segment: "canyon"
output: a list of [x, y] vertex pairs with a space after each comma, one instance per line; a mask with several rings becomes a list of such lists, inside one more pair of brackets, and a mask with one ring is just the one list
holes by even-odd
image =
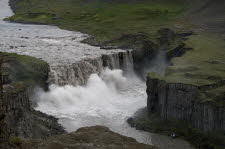
[[[49, 138], [45, 145], [55, 140], [60, 142], [55, 135], [70, 132], [64, 136], [71, 136], [79, 134], [81, 126], [87, 131], [94, 129], [106, 132], [110, 131], [104, 126], [115, 132], [125, 136], [134, 138], [139, 142], [156, 146], [163, 149], [182, 148], [193, 148], [190, 144], [178, 138], [174, 139], [166, 135], [176, 133], [199, 148], [213, 148], [222, 147], [224, 141], [217, 140], [224, 137], [225, 126], [224, 93], [225, 86], [224, 77], [224, 38], [222, 25], [223, 21], [222, 5], [224, 1], [216, 0], [221, 3], [220, 7], [215, 1], [210, 0], [204, 1], [199, 0], [184, 13], [181, 20], [179, 13], [188, 8], [182, 6], [187, 2], [181, 0], [181, 3], [168, 5], [160, 2], [163, 8], [153, 5], [144, 9], [141, 2], [137, 4], [137, 8], [130, 9], [127, 13], [137, 19], [136, 13], [142, 17], [138, 20], [146, 21], [146, 16], [150, 16], [159, 27], [155, 27], [153, 23], [148, 26], [144, 23], [134, 24], [138, 32], [125, 32], [115, 29], [111, 37], [107, 19], [118, 19], [118, 23], [122, 23], [120, 19], [116, 18], [116, 14], [103, 14], [107, 10], [91, 7], [94, 3], [82, 3], [82, 7], [91, 6], [84, 13], [68, 10], [64, 13], [55, 8], [68, 8], [67, 4], [77, 4], [68, 0], [64, 6], [58, 0], [51, 9], [48, 5], [48, 10], [42, 9], [42, 2], [35, 2], [39, 7], [29, 4], [34, 9], [23, 10], [21, 6], [27, 7], [26, 2], [21, 0], [13, 0], [9, 2], [14, 14], [11, 11], [7, 0], [0, 0], [0, 29], [1, 33], [0, 40], [0, 51], [25, 55], [34, 57], [31, 71], [42, 75], [41, 79], [30, 85], [18, 90], [17, 86], [12, 85], [13, 75], [6, 79], [4, 87], [8, 109], [6, 118], [11, 135], [26, 138]], [[125, 12], [124, 6], [118, 2], [106, 3], [101, 4], [112, 10], [111, 5]], [[79, 32], [65, 30], [63, 29], [80, 30], [89, 33], [93, 36]], [[166, 25], [159, 21], [162, 17], [168, 17]], [[155, 115], [157, 119], [156, 129], [152, 131]], [[209, 13], [220, 14], [214, 20]], [[93, 24], [90, 26], [81, 26], [86, 21]], [[217, 133], [220, 137], [213, 139], [213, 133]], [[197, 11], [201, 19], [197, 19], [194, 15]], [[18, 73], [31, 72], [22, 69]], [[25, 59], [25, 68], [30, 65]], [[166, 126], [171, 124], [171, 120], [175, 122], [173, 126]], [[145, 132], [146, 131], [160, 133], [165, 135]], [[14, 21], [18, 23], [7, 22], [2, 19], [9, 21]], [[143, 112], [143, 115], [138, 115], [139, 111]], [[145, 26], [142, 33], [141, 25]], [[103, 125], [94, 127], [88, 127], [94, 125]], [[132, 24], [133, 18], [123, 18], [130, 19]], [[16, 80], [18, 84], [22, 80]], [[100, 32], [99, 23], [102, 27]], [[48, 24], [57, 26], [42, 25]], [[18, 91], [12, 93], [12, 90]], [[34, 23], [34, 25], [27, 24]]]
[[[112, 49], [107, 50], [81, 43], [82, 40], [89, 36], [78, 32], [63, 30], [53, 26], [41, 25], [30, 25], [9, 23], [2, 20], [5, 17], [12, 15], [7, 0], [1, 2], [1, 19], [0, 25], [1, 34], [1, 52], [17, 53], [18, 54], [31, 56], [46, 62], [49, 66], [45, 72], [45, 76], [46, 85], [51, 84], [48, 91], [44, 91], [37, 86], [27, 86], [13, 95], [10, 91], [5, 95], [8, 106], [7, 117], [8, 128], [11, 135], [26, 138], [40, 139], [59, 134], [64, 133], [63, 126], [67, 132], [72, 132], [83, 126], [102, 125], [109, 127], [111, 130], [123, 135], [135, 138], [137, 141], [148, 144], [153, 144], [162, 148], [191, 148], [188, 143], [180, 139], [172, 140], [168, 137], [137, 130], [131, 127], [126, 123], [126, 119], [132, 115], [138, 109], [145, 106], [146, 102], [145, 85], [139, 78], [135, 76], [133, 68], [133, 56], [131, 50]], [[6, 83], [5, 89], [14, 90], [12, 86]], [[46, 69], [43, 65], [37, 66], [42, 69]], [[88, 96], [89, 93], [94, 97]], [[120, 85], [121, 81], [123, 85]], [[53, 116], [45, 115], [48, 114]]]

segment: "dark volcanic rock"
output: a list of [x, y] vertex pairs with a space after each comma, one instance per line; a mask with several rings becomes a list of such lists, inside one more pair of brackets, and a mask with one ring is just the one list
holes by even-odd
[[1, 68], [4, 75], [2, 76], [3, 82], [3, 106], [6, 110], [5, 111], [5, 116], [4, 120], [6, 124], [6, 129], [10, 136], [17, 136], [23, 138], [45, 138], [53, 135], [60, 134], [65, 132], [62, 126], [57, 123], [57, 119], [53, 117], [40, 112], [34, 110], [31, 103], [31, 98], [33, 94], [35, 86], [38, 86], [47, 89], [47, 84], [49, 68], [48, 64], [41, 60], [32, 57], [0, 52], [0, 56], [4, 59], [4, 63]]
[[22, 0], [9, 0], [9, 4], [13, 12], [15, 12], [18, 6], [17, 5], [18, 2]]
[[[178, 83], [167, 83], [161, 80], [149, 77], [147, 79], [147, 95], [148, 93], [147, 106], [149, 113], [158, 113], [162, 119], [166, 120], [173, 119], [183, 120], [188, 122], [195, 128], [197, 128], [203, 131], [225, 131], [225, 111], [224, 107], [214, 105], [208, 102], [202, 102], [197, 98], [199, 98], [198, 94], [200, 90], [200, 88], [196, 86], [186, 84]], [[205, 89], [204, 85], [201, 89]]]
[[30, 97], [33, 92], [33, 88], [25, 88], [19, 92], [13, 92], [17, 89], [12, 86], [8, 85], [10, 86], [5, 87], [5, 91], [6, 91], [4, 96], [7, 107], [6, 121], [8, 130], [11, 136], [18, 136], [24, 138], [46, 138], [53, 135], [60, 134], [65, 132], [62, 126], [57, 123], [57, 119], [51, 116], [49, 116], [45, 114], [38, 111], [35, 111], [31, 106]]

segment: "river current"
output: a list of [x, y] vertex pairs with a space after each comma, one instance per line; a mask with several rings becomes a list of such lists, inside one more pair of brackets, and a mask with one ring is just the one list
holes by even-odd
[[[126, 119], [128, 118], [139, 109], [146, 106], [146, 89], [145, 82], [140, 81], [131, 71], [129, 76], [125, 76], [122, 71], [117, 69], [115, 70], [106, 69], [100, 74], [91, 74], [86, 84], [81, 86], [75, 86], [69, 85], [59, 86], [55, 84], [51, 84], [49, 92], [45, 92], [40, 89], [36, 91], [35, 99], [37, 103], [37, 107], [35, 109], [59, 118], [59, 123], [69, 132], [76, 131], [79, 127], [98, 125], [103, 125], [109, 127], [110, 129], [123, 135], [135, 138], [137, 141], [148, 144], [153, 144], [158, 146], [162, 149], [191, 149], [190, 145], [185, 141], [178, 139], [172, 139], [169, 137], [137, 130], [131, 127], [126, 123]], [[43, 60], [49, 63], [51, 69], [59, 65], [68, 65], [79, 61], [86, 58], [95, 58], [105, 54], [117, 53], [123, 51], [119, 49], [109, 50], [105, 50], [85, 44], [81, 43], [82, 40], [88, 37], [88, 35], [77, 32], [63, 30], [58, 28], [59, 27], [44, 25], [31, 25], [15, 23], [10, 23], [3, 21], [3, 19], [14, 14], [13, 13], [8, 5], [8, 0], [0, 0], [0, 51], [15, 53], [32, 56]]]

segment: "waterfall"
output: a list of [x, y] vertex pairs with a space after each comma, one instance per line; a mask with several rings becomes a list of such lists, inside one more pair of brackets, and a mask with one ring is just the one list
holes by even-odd
[[81, 127], [87, 126], [100, 125], [107, 126], [112, 130], [126, 136], [135, 137], [138, 141], [151, 144], [151, 136], [149, 133], [140, 131], [130, 127], [126, 122], [127, 118], [132, 116], [133, 113], [146, 105], [145, 83], [138, 79], [133, 72], [133, 60], [131, 51], [124, 51], [122, 52], [117, 52], [110, 54], [106, 54], [93, 59], [86, 59], [70, 65], [55, 66], [51, 66], [51, 70], [49, 78], [51, 84], [48, 91], [46, 92], [40, 89], [36, 90], [35, 101], [37, 101], [37, 105], [35, 109], [53, 116], [59, 118], [59, 123], [63, 125], [68, 132], [74, 131]]
[[133, 60], [131, 51], [126, 51], [122, 52], [117, 52], [110, 54], [105, 54], [99, 57], [93, 58], [84, 59], [75, 63], [70, 64], [54, 65], [50, 66], [50, 70], [49, 79], [50, 84], [65, 85], [82, 85], [86, 84], [88, 79], [90, 75], [94, 73], [99, 74], [103, 71], [104, 67], [107, 67], [111, 69], [120, 69], [125, 71], [123, 72], [127, 74], [133, 72]]
[[[146, 101], [145, 84], [140, 80], [132, 74], [132, 77], [126, 76], [121, 69], [116, 69], [102, 68], [101, 73], [92, 73], [85, 82], [85, 85], [58, 85], [52, 84], [47, 92], [40, 89], [36, 91], [35, 101], [37, 101], [37, 105], [35, 109], [56, 117], [59, 118], [59, 123], [63, 125], [67, 131], [71, 132], [77, 130], [78, 128], [86, 126], [101, 125], [109, 127], [110, 129], [123, 135], [124, 135], [136, 138], [138, 141], [146, 143], [151, 145], [151, 136], [147, 133], [136, 130], [130, 127], [126, 122], [127, 118], [131, 116], [136, 111], [140, 108], [142, 108], [146, 105]], [[123, 64], [122, 66], [129, 70], [127, 66], [132, 66], [132, 64]], [[111, 58], [116, 58], [116, 56], [112, 56]]]

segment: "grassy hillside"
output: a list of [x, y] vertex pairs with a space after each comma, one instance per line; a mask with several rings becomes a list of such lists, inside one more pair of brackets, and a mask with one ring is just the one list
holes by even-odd
[[156, 2], [144, 0], [140, 1], [134, 1], [134, 0], [127, 2], [125, 0], [121, 1], [104, 1], [100, 0], [96, 1], [70, 0], [21, 0], [17, 5], [16, 14], [8, 19], [12, 21], [23, 22], [38, 23], [49, 24], [53, 24], [65, 29], [74, 30], [80, 31], [94, 36], [97, 41], [101, 43], [105, 41], [110, 40], [121, 35], [121, 34], [130, 33], [142, 32], [151, 33], [157, 30], [162, 27], [173, 27], [175, 23], [180, 23], [179, 18], [187, 7], [183, 0], [171, 0], [166, 2], [162, 1]]
[[202, 33], [198, 35], [193, 35], [186, 40], [185, 43], [187, 47], [192, 47], [193, 49], [187, 52], [181, 57], [177, 57], [172, 59], [172, 61], [173, 65], [168, 67], [167, 73], [166, 76], [166, 80], [173, 82], [178, 82], [191, 84], [196, 85], [203, 85], [210, 84], [214, 83], [223, 79], [225, 79], [225, 44], [224, 40], [221, 36], [213, 34], [207, 33]]
[[190, 36], [184, 43], [186, 47], [191, 47], [192, 49], [188, 51], [180, 57], [176, 57], [172, 58], [171, 63], [168, 67], [164, 76], [155, 75], [154, 73], [149, 73], [150, 77], [158, 78], [164, 80], [169, 83], [178, 83], [191, 84], [200, 87], [198, 99], [202, 102], [207, 102], [214, 105], [221, 106], [225, 107], [225, 48], [225, 44], [223, 36], [211, 33], [198, 33], [200, 34]]

